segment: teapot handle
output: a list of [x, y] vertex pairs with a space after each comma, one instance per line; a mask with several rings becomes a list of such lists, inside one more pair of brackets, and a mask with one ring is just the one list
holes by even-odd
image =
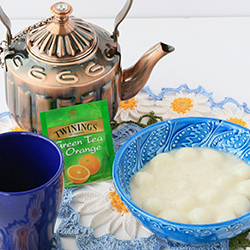
[[7, 29], [7, 42], [9, 46], [11, 43], [12, 36], [11, 31], [11, 22], [10, 20], [1, 7], [0, 5], [0, 19]]
[[112, 37], [117, 44], [117, 40], [119, 35], [118, 27], [123, 20], [124, 20], [128, 13], [132, 5], [133, 1], [134, 0], [127, 0], [127, 1], [122, 9], [117, 15], [115, 19], [115, 22], [114, 29]]

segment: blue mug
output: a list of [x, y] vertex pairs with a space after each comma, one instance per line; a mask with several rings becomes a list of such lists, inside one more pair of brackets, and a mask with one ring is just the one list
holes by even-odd
[[54, 228], [60, 206], [62, 201], [64, 186], [64, 162], [62, 153], [58, 146], [52, 141], [44, 136], [29, 132], [9, 132], [0, 135], [0, 250], [11, 250], [15, 249], [26, 250], [46, 250], [50, 249], [53, 241], [53, 236]]

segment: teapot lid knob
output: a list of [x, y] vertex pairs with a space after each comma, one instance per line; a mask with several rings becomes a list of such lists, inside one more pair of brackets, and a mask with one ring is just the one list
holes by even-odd
[[63, 2], [58, 2], [53, 4], [50, 9], [53, 15], [48, 21], [29, 30], [27, 34], [27, 46], [31, 54], [45, 61], [52, 63], [64, 64], [67, 63], [72, 63], [83, 58], [93, 52], [96, 47], [98, 38], [97, 34], [90, 24], [80, 19], [69, 15], [72, 13], [73, 9], [70, 4]]
[[58, 2], [51, 6], [51, 12], [55, 17], [58, 22], [63, 22], [67, 21], [69, 16], [72, 12], [73, 10], [72, 6], [67, 3], [63, 2]]

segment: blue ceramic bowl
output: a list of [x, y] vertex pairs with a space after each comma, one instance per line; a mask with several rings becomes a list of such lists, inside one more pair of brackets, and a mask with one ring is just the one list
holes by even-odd
[[196, 225], [178, 223], [165, 220], [148, 213], [143, 210], [139, 207], [131, 200], [129, 184], [132, 176], [139, 170], [150, 160], [158, 154], [163, 152], [167, 152], [177, 148], [186, 147], [208, 147], [227, 152], [237, 156], [248, 164], [250, 164], [250, 130], [236, 124], [216, 119], [208, 118], [197, 118], [192, 117], [188, 118], [181, 118], [169, 120], [157, 123], [142, 130], [131, 137], [120, 149], [116, 155], [113, 166], [113, 179], [115, 187], [119, 195], [126, 206], [139, 222], [154, 233], [164, 238], [190, 244], [200, 244], [209, 243], [226, 240], [242, 233], [250, 227], [250, 212], [244, 215], [235, 219], [220, 223]]

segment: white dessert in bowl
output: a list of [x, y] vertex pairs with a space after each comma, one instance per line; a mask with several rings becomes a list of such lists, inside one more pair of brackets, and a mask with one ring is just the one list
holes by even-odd
[[145, 166], [132, 176], [130, 183], [130, 194], [133, 202], [147, 212], [167, 220], [181, 223], [200, 224], [207, 224], [220, 222], [229, 220], [245, 214], [250, 211], [250, 166], [236, 156], [210, 148], [199, 148], [183, 147], [185, 148], [176, 149], [166, 153], [159, 154], [145, 164]]

